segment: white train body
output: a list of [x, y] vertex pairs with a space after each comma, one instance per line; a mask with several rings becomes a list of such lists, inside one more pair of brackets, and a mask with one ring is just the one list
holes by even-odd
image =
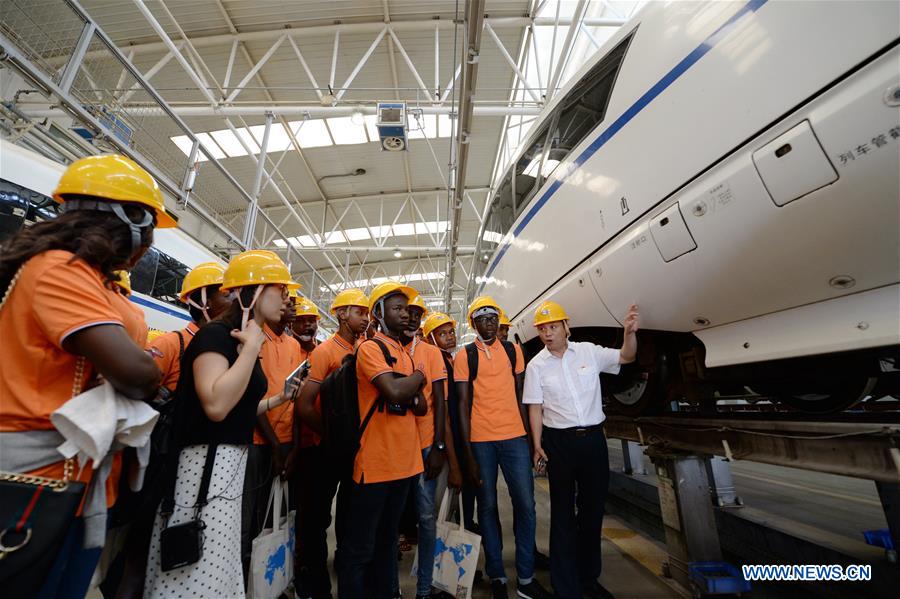
[[493, 295], [512, 317], [513, 330], [523, 342], [537, 336], [531, 322], [536, 305], [547, 298], [560, 302], [570, 315], [572, 327], [618, 327], [630, 304], [640, 305], [643, 329], [694, 334], [704, 343], [706, 366], [713, 367], [900, 344], [900, 46], [900, 2], [772, 2], [651, 2], [616, 34], [544, 111], [548, 116], [580, 79], [620, 42], [633, 33], [601, 123], [571, 151], [520, 212], [489, 259], [477, 293]]
[[[50, 197], [65, 167], [36, 153], [13, 144], [5, 140], [0, 140], [0, 177], [6, 180], [41, 194]], [[191, 268], [202, 262], [216, 261], [224, 264], [221, 259], [186, 234], [176, 229], [162, 229], [155, 231], [153, 247]], [[144, 311], [147, 323], [150, 328], [167, 331], [184, 328], [191, 319], [186, 310], [142, 293], [135, 292], [128, 296], [130, 300], [140, 306]]]

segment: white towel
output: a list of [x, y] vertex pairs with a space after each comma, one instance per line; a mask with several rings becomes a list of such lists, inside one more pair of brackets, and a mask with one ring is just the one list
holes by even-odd
[[159, 414], [145, 403], [128, 399], [116, 392], [110, 383], [106, 382], [101, 385], [84, 392], [68, 401], [49, 416], [53, 425], [66, 440], [58, 449], [67, 458], [77, 455], [82, 465], [90, 458], [95, 470], [99, 468], [105, 457], [112, 452], [124, 447], [138, 447], [138, 458], [141, 466], [146, 466], [149, 455], [149, 438]]
[[[137, 482], [142, 483], [143, 473], [149, 454], [150, 436], [159, 414], [145, 403], [128, 399], [117, 393], [110, 383], [106, 382], [69, 400], [50, 415], [51, 422], [65, 440], [57, 449], [66, 459], [77, 455], [81, 465], [91, 460], [95, 471], [88, 489], [82, 514], [85, 524], [84, 548], [102, 547], [105, 539], [107, 510], [105, 484], [112, 467], [112, 459], [115, 452], [127, 446], [138, 448], [139, 461], [143, 460]], [[135, 479], [130, 477], [129, 481], [133, 490], [140, 490], [140, 484], [134, 487]]]

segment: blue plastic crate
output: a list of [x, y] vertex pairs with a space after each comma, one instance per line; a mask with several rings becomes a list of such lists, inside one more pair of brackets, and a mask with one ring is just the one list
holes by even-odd
[[750, 582], [744, 579], [740, 570], [728, 562], [692, 562], [688, 564], [691, 578], [705, 594], [732, 594], [749, 592], [751, 588]]
[[883, 548], [887, 550], [893, 550], [895, 549], [892, 537], [890, 533], [889, 529], [881, 529], [875, 530], [863, 531], [863, 535], [867, 544], [874, 546]]

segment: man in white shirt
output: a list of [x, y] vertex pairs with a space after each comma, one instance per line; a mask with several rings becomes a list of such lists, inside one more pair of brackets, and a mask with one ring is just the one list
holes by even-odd
[[636, 304], [631, 306], [624, 320], [624, 341], [621, 349], [617, 350], [585, 342], [569, 342], [568, 316], [559, 304], [546, 300], [535, 312], [534, 324], [545, 347], [527, 365], [522, 403], [528, 404], [535, 468], [540, 471], [547, 468], [551, 501], [551, 582], [556, 596], [563, 599], [586, 597], [608, 598], [613, 596], [597, 581], [601, 571], [601, 530], [609, 479], [607, 444], [601, 425], [604, 420], [599, 376], [601, 372], [617, 374], [621, 365], [635, 360], [637, 347], [638, 313]]

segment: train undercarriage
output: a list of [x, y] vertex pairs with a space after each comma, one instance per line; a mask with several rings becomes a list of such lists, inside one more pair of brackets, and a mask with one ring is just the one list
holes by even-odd
[[[618, 375], [602, 375], [605, 407], [610, 412], [634, 417], [679, 411], [714, 413], [726, 411], [791, 411], [814, 415], [832, 414], [852, 409], [868, 411], [893, 412], [900, 417], [900, 346], [876, 348], [857, 351], [709, 368], [705, 366], [705, 348], [693, 334], [643, 330], [638, 332], [638, 356], [635, 363], [624, 365]], [[617, 348], [622, 344], [621, 329], [597, 328], [572, 329], [571, 341], [587, 341]], [[532, 355], [541, 349], [539, 338], [533, 338], [524, 347]]]

